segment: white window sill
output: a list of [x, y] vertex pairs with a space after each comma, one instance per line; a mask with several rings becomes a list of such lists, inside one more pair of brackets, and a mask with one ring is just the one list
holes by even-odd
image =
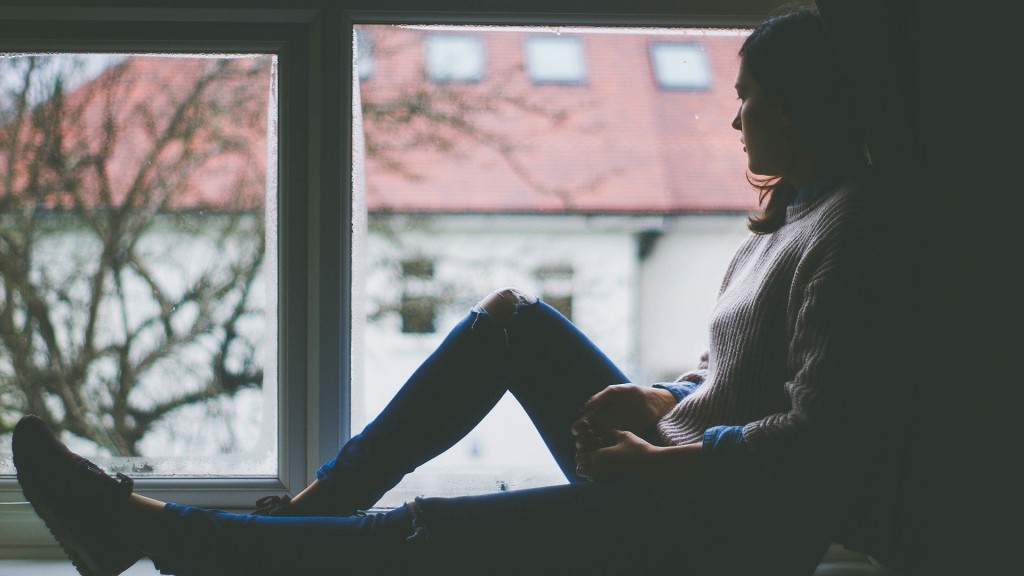
[[[69, 560], [0, 560], [0, 576], [80, 576]], [[150, 576], [159, 575], [159, 573], [150, 561], [143, 560], [122, 574], [126, 576]]]
[[[833, 545], [815, 572], [813, 576], [892, 576], [896, 573], [872, 562], [865, 556], [842, 549], [839, 545]], [[0, 576], [79, 576], [77, 572], [68, 560], [0, 560]], [[152, 576], [160, 574], [149, 560], [144, 559], [123, 574], [123, 576]]]

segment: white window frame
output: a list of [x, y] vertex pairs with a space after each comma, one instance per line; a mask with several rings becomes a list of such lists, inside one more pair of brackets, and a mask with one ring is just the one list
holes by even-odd
[[[333, 457], [349, 433], [351, 362], [351, 269], [338, 263], [351, 262], [351, 208], [353, 67], [352, 25], [359, 24], [424, 24], [669, 27], [686, 26], [753, 26], [779, 5], [779, 0], [700, 0], [683, 4], [644, 3], [641, 7], [620, 2], [585, 0], [549, 0], [512, 5], [496, 0], [486, 2], [382, 0], [209, 0], [183, 3], [179, 0], [83, 1], [71, 5], [63, 0], [12, 0], [0, 10], [0, 52], [275, 52], [279, 59], [279, 380], [279, 467], [277, 479], [242, 478], [173, 480], [139, 479], [137, 491], [164, 500], [230, 510], [250, 510], [256, 498], [270, 493], [296, 492], [313, 478], [319, 464]], [[32, 510], [20, 502], [23, 498], [14, 478], [0, 479], [0, 558], [61, 557], [61, 553]]]
[[[279, 370], [278, 467], [275, 477], [196, 478], [188, 479], [137, 479], [136, 490], [162, 500], [241, 511], [252, 509], [256, 499], [267, 494], [297, 492], [311, 480], [319, 463], [336, 453], [347, 425], [348, 399], [342, 386], [328, 384], [348, 381], [347, 359], [336, 351], [349, 349], [348, 336], [347, 267], [337, 264], [348, 261], [346, 227], [337, 225], [350, 212], [342, 199], [347, 185], [340, 175], [348, 171], [338, 152], [347, 147], [348, 131], [341, 130], [343, 91], [338, 71], [343, 61], [351, 61], [351, 43], [343, 43], [336, 33], [321, 35], [317, 11], [288, 9], [279, 11], [154, 9], [4, 9], [0, 14], [0, 52], [108, 52], [227, 53], [264, 52], [277, 54], [279, 71], [278, 188], [278, 347]], [[0, 557], [51, 556], [55, 544], [27, 504], [13, 478], [0, 479]]]

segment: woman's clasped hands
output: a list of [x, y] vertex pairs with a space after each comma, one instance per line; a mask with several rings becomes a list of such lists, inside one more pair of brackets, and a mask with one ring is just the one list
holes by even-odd
[[572, 424], [572, 433], [576, 440], [576, 453], [577, 474], [588, 479], [642, 477], [650, 470], [656, 447], [643, 438], [644, 433], [650, 431], [656, 422], [671, 410], [676, 404], [675, 397], [668, 390], [632, 384], [619, 384], [609, 386], [586, 401], [581, 408], [581, 417]]

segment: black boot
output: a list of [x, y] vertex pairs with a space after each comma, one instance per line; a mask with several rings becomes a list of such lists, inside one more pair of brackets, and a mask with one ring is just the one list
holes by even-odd
[[131, 544], [132, 527], [127, 522], [129, 497], [132, 492], [133, 480], [120, 473], [115, 480], [96, 465], [67, 449], [38, 417], [30, 415], [20, 419], [13, 433], [13, 457], [18, 479], [26, 497], [83, 576], [116, 576], [136, 563], [143, 556]]

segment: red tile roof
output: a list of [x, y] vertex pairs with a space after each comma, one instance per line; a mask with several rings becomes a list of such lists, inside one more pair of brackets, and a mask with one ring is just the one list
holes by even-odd
[[[39, 122], [26, 117], [20, 125], [20, 147], [13, 153], [17, 161], [11, 164], [13, 189], [0, 192], [27, 195], [52, 208], [119, 206], [127, 202], [154, 210], [211, 209], [248, 209], [262, 205], [265, 194], [267, 105], [270, 82], [270, 57], [226, 59], [133, 56], [105, 70], [98, 77], [69, 91], [64, 97], [60, 125], [61, 160], [67, 168], [63, 183], [50, 165], [53, 146], [40, 146], [56, 130], [39, 128]], [[0, 148], [0, 174], [9, 166], [4, 156], [10, 154], [6, 144]], [[32, 112], [38, 117], [48, 117], [46, 110], [54, 102], [43, 102]], [[197, 103], [186, 113], [176, 116], [181, 104], [191, 98]], [[2, 141], [9, 142], [7, 135], [19, 125], [0, 126]], [[205, 77], [210, 82], [203, 91], [196, 91]], [[34, 167], [46, 166], [40, 176], [33, 176]], [[169, 137], [173, 133], [189, 137]]]
[[[736, 106], [733, 85], [741, 36], [732, 34], [686, 36], [653, 36], [634, 34], [580, 34], [587, 71], [586, 81], [578, 85], [533, 85], [523, 68], [524, 38], [533, 31], [486, 32], [486, 73], [482, 82], [440, 87], [425, 78], [424, 30], [377, 26], [361, 28], [373, 37], [373, 74], [361, 83], [363, 102], [380, 102], [396, 95], [459, 88], [464, 102], [490, 102], [494, 109], [471, 117], [477, 126], [477, 139], [462, 137], [447, 151], [429, 145], [400, 150], [401, 172], [392, 168], [381, 153], [366, 156], [367, 206], [372, 211], [447, 213], [647, 213], [709, 211], [744, 211], [756, 208], [756, 192], [745, 181], [745, 159], [737, 132], [730, 127]], [[203, 97], [202, 107], [209, 115], [198, 122], [194, 150], [211, 156], [199, 161], [185, 159], [180, 146], [170, 145], [152, 160], [145, 157], [174, 106], [216, 61], [202, 58], [136, 57], [131, 57], [66, 95], [70, 108], [81, 111], [73, 122], [65, 119], [65, 144], [94, 152], [104, 147], [104, 110], [111, 109], [118, 136], [111, 144], [107, 174], [112, 204], [119, 204], [132, 195], [136, 182], [145, 181], [158, 187], [157, 196], [132, 200], [151, 204], [167, 194], [168, 209], [251, 208], [262, 204], [266, 166], [267, 90], [270, 80], [269, 58], [256, 64], [251, 76], [226, 81]], [[661, 90], [655, 83], [649, 52], [652, 41], [694, 41], [703, 46], [711, 69], [710, 90]], [[456, 130], [427, 124], [388, 124], [367, 115], [364, 123], [368, 142], [407, 148], [414, 137], [408, 131], [417, 128], [436, 143]], [[15, 168], [17, 182], [26, 183], [29, 153], [23, 151]], [[54, 206], [71, 206], [69, 194], [54, 194], [46, 201]], [[87, 189], [96, 190], [100, 180], [93, 173], [84, 180]], [[236, 71], [255, 64], [242, 59], [230, 65]], [[119, 75], [118, 82], [105, 89], [106, 82]], [[512, 144], [502, 155], [502, 143]]]
[[[420, 212], [618, 212], [633, 213], [749, 210], [756, 207], [756, 192], [745, 182], [745, 158], [738, 134], [730, 125], [737, 109], [733, 86], [742, 36], [735, 34], [687, 36], [656, 36], [632, 34], [580, 34], [587, 70], [586, 82], [579, 85], [533, 85], [524, 68], [524, 38], [532, 32], [483, 33], [487, 66], [484, 80], [464, 88], [475, 94], [500, 93], [510, 97], [523, 96], [533, 105], [565, 113], [562, 121], [504, 106], [499, 116], [483, 119], [484, 127], [500, 132], [515, 148], [511, 154], [519, 170], [490, 145], [470, 142], [447, 152], [429, 150], [403, 156], [404, 167], [417, 176], [413, 179], [385, 168], [372, 154], [367, 157], [367, 202], [371, 209]], [[361, 84], [363, 100], [379, 100], [424, 85], [424, 40], [427, 30], [376, 26], [361, 29], [373, 36], [373, 75]], [[668, 40], [698, 42], [704, 49], [712, 72], [710, 89], [689, 91], [660, 89], [656, 84], [648, 50], [652, 42]], [[387, 139], [392, 126], [381, 126], [366, 118], [367, 139]]]

